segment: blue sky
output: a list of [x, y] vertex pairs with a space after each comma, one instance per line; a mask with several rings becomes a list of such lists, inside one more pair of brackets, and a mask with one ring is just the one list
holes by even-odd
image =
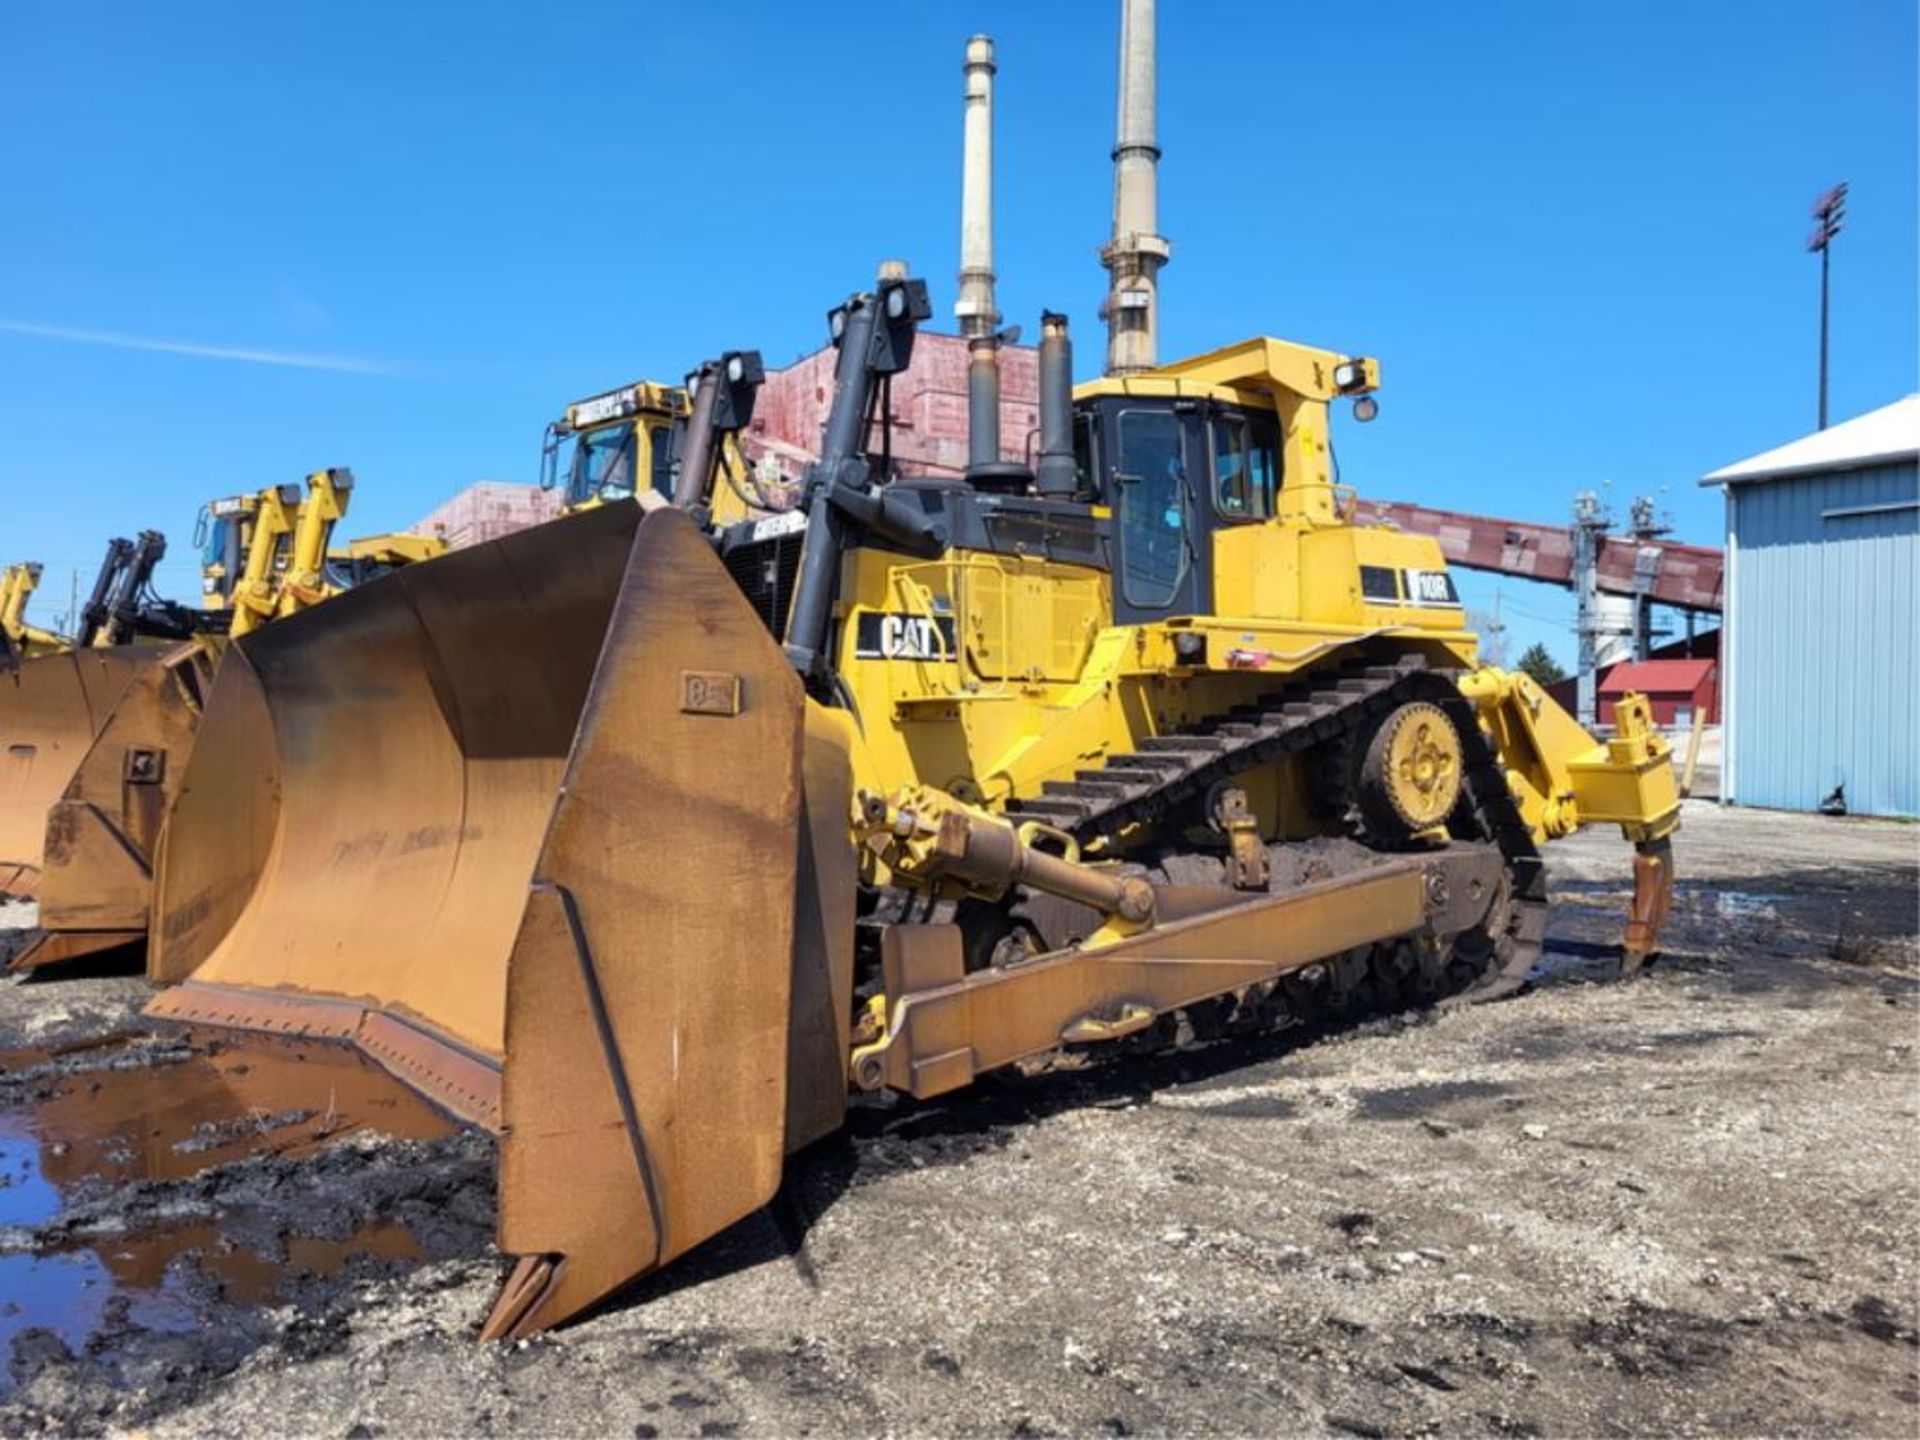
[[[932, 278], [944, 317], [956, 264], [960, 47], [975, 29], [999, 40], [1001, 308], [1031, 330], [1042, 304], [1077, 318], [1083, 372], [1098, 363], [1099, 247], [1109, 204], [1115, 6], [1107, 0], [776, 3], [247, 3], [12, 0], [0, 10], [0, 189], [12, 202], [0, 234], [0, 558], [39, 556], [62, 609], [68, 569], [90, 574], [107, 533], [158, 525], [176, 540], [164, 583], [184, 599], [195, 584], [186, 541], [200, 500], [346, 463], [362, 480], [348, 532], [401, 527], [473, 479], [534, 479], [541, 428], [568, 400], [641, 375], [675, 377], [703, 355], [749, 343], [780, 364], [822, 340], [824, 309], [895, 254]], [[1661, 496], [1685, 538], [1718, 541], [1719, 500], [1693, 483], [1706, 470], [1798, 435], [1813, 423], [1817, 266], [1803, 248], [1811, 199], [1838, 178], [1852, 181], [1851, 221], [1835, 252], [1833, 413], [1844, 418], [1916, 388], [1916, 31], [1909, 0], [1721, 4], [1702, 0], [1313, 7], [1258, 0], [1163, 0], [1161, 20], [1165, 347], [1170, 356], [1261, 331], [1383, 357], [1382, 417], [1337, 432], [1344, 477], [1367, 493], [1550, 521], [1565, 516], [1579, 487]], [[1509, 581], [1501, 592], [1516, 643], [1544, 637], [1570, 661], [1564, 594]]]

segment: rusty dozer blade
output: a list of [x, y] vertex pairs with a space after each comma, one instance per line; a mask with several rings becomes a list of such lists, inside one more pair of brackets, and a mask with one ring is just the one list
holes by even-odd
[[49, 809], [60, 799], [116, 705], [140, 673], [159, 662], [162, 652], [144, 647], [126, 646], [45, 655], [0, 668], [0, 896], [34, 896], [39, 888]]
[[524, 1257], [482, 1334], [505, 1338], [559, 1322], [757, 1209], [778, 1189], [785, 1143], [790, 970], [801, 811], [803, 696], [792, 668], [698, 532], [678, 514], [660, 514], [643, 525], [540, 859], [507, 976], [506, 1130], [500, 1173], [501, 1249]]
[[[483, 1333], [510, 1336], [558, 1323], [763, 1205], [776, 1189], [788, 1133], [789, 1051], [832, 1055], [789, 1040], [789, 1001], [805, 947], [794, 944], [801, 853], [803, 697], [794, 672], [697, 529], [680, 513], [611, 505], [403, 570], [237, 642], [220, 669], [196, 750], [161, 844], [149, 974], [179, 984], [149, 1008], [176, 1019], [345, 1037], [449, 1108], [501, 1130], [500, 1246], [523, 1258]], [[820, 814], [846, 815], [845, 763], [808, 763], [826, 776]]]
[[[356, 1038], [408, 1076], [465, 1117], [498, 1124], [498, 1064], [504, 1048], [505, 964], [639, 520], [634, 506], [559, 521], [410, 567], [235, 640], [222, 663], [158, 853], [147, 974], [158, 983], [193, 982], [157, 998], [156, 1009], [188, 1019]], [[462, 1052], [478, 1063], [457, 1071], [443, 1059]]]
[[151, 899], [152, 862], [164, 816], [190, 754], [215, 663], [215, 652], [209, 642], [194, 640], [154, 650], [141, 659], [69, 783], [44, 820], [45, 846], [39, 889], [39, 936], [8, 963], [11, 972], [41, 971], [78, 958], [144, 940]]

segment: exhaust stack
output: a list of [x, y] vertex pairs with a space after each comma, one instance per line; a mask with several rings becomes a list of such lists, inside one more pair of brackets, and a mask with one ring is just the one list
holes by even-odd
[[978, 34], [967, 42], [964, 65], [964, 121], [960, 290], [955, 312], [969, 351], [968, 394], [968, 472], [987, 472], [1000, 463], [1000, 385], [993, 248], [993, 78], [996, 68], [993, 40]]
[[1117, 139], [1114, 151], [1115, 185], [1112, 238], [1102, 252], [1102, 262], [1111, 274], [1104, 314], [1109, 330], [1107, 374], [1124, 376], [1153, 368], [1157, 362], [1157, 273], [1170, 257], [1170, 243], [1157, 233], [1157, 165], [1161, 154], [1156, 141], [1155, 0], [1121, 0]]
[[1042, 311], [1042, 336], [1039, 348], [1039, 404], [1041, 448], [1036, 480], [1037, 493], [1052, 498], [1071, 498], [1080, 490], [1073, 443], [1072, 387], [1072, 351], [1067, 316], [1049, 311]]

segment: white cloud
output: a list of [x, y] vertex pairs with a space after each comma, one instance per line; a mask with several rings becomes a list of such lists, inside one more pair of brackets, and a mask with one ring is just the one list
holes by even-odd
[[396, 376], [400, 371], [386, 362], [352, 356], [288, 351], [265, 348], [226, 346], [45, 324], [0, 318], [0, 332], [106, 347], [284, 367], [370, 375]]

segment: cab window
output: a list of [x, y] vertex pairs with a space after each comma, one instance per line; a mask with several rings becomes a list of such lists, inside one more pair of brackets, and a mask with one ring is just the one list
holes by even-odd
[[1090, 413], [1079, 413], [1074, 417], [1074, 455], [1079, 495], [1100, 497], [1099, 472], [1097, 462], [1097, 417]]
[[653, 489], [667, 500], [673, 499], [674, 481], [674, 459], [670, 426], [665, 425], [655, 425], [648, 428], [650, 455], [651, 484]]
[[1275, 513], [1277, 467], [1272, 432], [1267, 425], [1252, 423], [1245, 415], [1216, 415], [1209, 424], [1213, 470], [1213, 492], [1216, 511], [1229, 520], [1265, 520]]
[[1153, 609], [1172, 603], [1188, 568], [1186, 472], [1181, 417], [1169, 410], [1128, 410], [1118, 415], [1118, 454], [1114, 477], [1117, 489], [1123, 596], [1134, 607]]
[[597, 497], [606, 500], [630, 498], [634, 490], [634, 428], [630, 422], [582, 433], [577, 438], [570, 468], [567, 495], [569, 503], [580, 504]]
[[228, 539], [233, 522], [227, 516], [208, 516], [204, 532], [205, 537], [201, 549], [202, 567], [209, 567], [226, 564], [228, 557]]

